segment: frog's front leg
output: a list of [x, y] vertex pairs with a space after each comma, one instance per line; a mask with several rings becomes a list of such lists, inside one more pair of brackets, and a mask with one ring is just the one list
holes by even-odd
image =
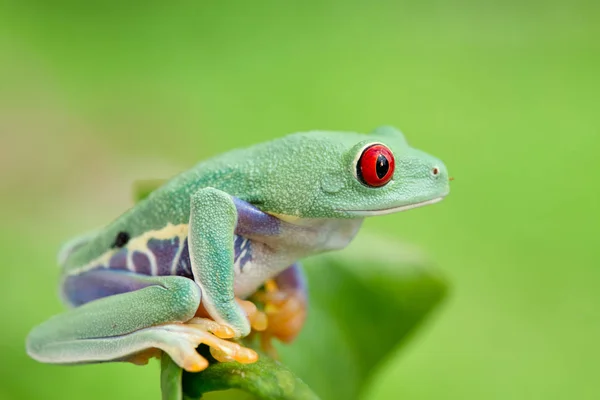
[[53, 317], [32, 330], [27, 339], [27, 351], [33, 358], [43, 362], [64, 364], [115, 361], [139, 361], [140, 355], [157, 348], [169, 354], [178, 365], [191, 372], [203, 370], [208, 365], [207, 361], [196, 352], [196, 347], [203, 343], [232, 359], [242, 362], [254, 362], [257, 357], [253, 351], [217, 337], [208, 332], [206, 324], [198, 324], [192, 319], [198, 308], [201, 298], [201, 291], [193, 280], [176, 276], [147, 276], [124, 271], [96, 270], [67, 278], [65, 285], [66, 294], [73, 303], [85, 304]]
[[236, 300], [234, 294], [234, 233], [247, 236], [257, 235], [268, 236], [276, 233], [279, 225], [278, 219], [261, 211], [255, 207], [222, 191], [212, 188], [203, 188], [196, 192], [191, 199], [188, 240], [193, 274], [196, 282], [202, 289], [203, 297], [202, 304], [210, 316], [217, 322], [230, 327], [235, 331], [235, 337], [245, 337], [250, 333], [251, 327], [245, 311]]

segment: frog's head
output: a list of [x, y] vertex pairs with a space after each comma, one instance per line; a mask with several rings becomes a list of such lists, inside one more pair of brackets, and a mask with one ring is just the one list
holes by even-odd
[[295, 134], [275, 141], [257, 150], [260, 158], [269, 160], [259, 168], [252, 168], [246, 178], [250, 184], [245, 193], [252, 193], [248, 199], [266, 212], [304, 218], [355, 218], [392, 213], [438, 202], [449, 193], [449, 177], [446, 167], [439, 159], [409, 146], [401, 132], [391, 127], [380, 127], [368, 135], [345, 132], [329, 132], [319, 131]]

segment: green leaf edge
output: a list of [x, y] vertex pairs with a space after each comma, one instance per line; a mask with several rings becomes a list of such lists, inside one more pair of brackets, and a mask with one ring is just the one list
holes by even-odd
[[315, 400], [320, 399], [304, 382], [280, 362], [273, 360], [264, 354], [260, 354], [259, 360], [253, 364], [227, 363], [213, 363], [204, 371], [197, 373], [184, 372], [182, 382], [184, 394], [191, 398], [199, 398], [205, 393], [222, 390], [233, 389], [239, 389], [263, 399], [300, 400]]

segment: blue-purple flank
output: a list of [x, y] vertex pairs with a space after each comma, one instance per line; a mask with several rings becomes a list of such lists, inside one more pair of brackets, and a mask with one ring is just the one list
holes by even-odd
[[239, 263], [240, 267], [240, 271], [243, 271], [243, 268], [252, 258], [251, 241], [241, 236], [236, 236], [234, 242], [234, 263]]
[[[100, 264], [89, 269], [92, 270], [108, 269], [111, 270], [128, 270], [132, 272], [144, 275], [156, 275], [160, 276], [171, 275], [176, 275], [193, 278], [192, 273], [187, 238], [182, 240], [183, 244], [181, 251], [179, 253], [180, 241], [176, 236], [175, 238], [163, 240], [157, 239], [150, 239], [147, 244], [147, 251], [133, 250], [131, 257], [131, 268], [127, 268], [127, 256], [132, 250], [125, 247], [116, 252], [110, 259], [108, 265]], [[251, 241], [241, 236], [234, 235], [234, 263], [238, 263], [241, 271], [245, 265], [252, 260], [252, 250]], [[155, 260], [156, 273], [153, 273], [151, 258]], [[174, 263], [177, 266], [173, 269]]]
[[[125, 247], [117, 251], [110, 259], [108, 265], [100, 264], [80, 274], [67, 277], [64, 283], [63, 289], [67, 298], [72, 304], [77, 306], [98, 298], [139, 289], [148, 285], [136, 279], [135, 274], [150, 276], [155, 275], [177, 275], [193, 279], [187, 237], [182, 240], [183, 246], [179, 252], [180, 242], [179, 237], [165, 240], [150, 239], [147, 244], [147, 251], [132, 250]], [[234, 238], [234, 262], [239, 264], [241, 270], [252, 258], [251, 241], [237, 234]], [[131, 270], [127, 266], [127, 256], [131, 250]], [[156, 274], [152, 273], [151, 257], [155, 260]], [[174, 262], [176, 266], [174, 272], [172, 268]]]
[[[99, 298], [140, 289], [148, 285], [143, 276], [160, 275], [158, 276], [176, 275], [193, 279], [187, 237], [183, 238], [176, 236], [169, 239], [149, 239], [144, 250], [133, 250], [125, 246], [114, 253], [107, 264], [98, 264], [76, 275], [68, 276], [63, 285], [63, 293], [70, 303], [77, 306]], [[252, 241], [245, 237], [249, 235], [266, 236], [277, 235], [280, 231], [281, 220], [263, 212], [251, 204], [237, 198], [232, 197], [238, 213], [238, 218], [234, 238], [234, 262], [243, 271], [244, 266], [253, 259]], [[128, 267], [128, 259], [130, 255], [130, 264]]]

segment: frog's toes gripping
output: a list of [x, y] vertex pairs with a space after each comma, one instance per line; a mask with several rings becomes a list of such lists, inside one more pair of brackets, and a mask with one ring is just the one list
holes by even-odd
[[268, 318], [265, 312], [258, 310], [257, 306], [251, 301], [236, 298], [236, 300], [241, 307], [244, 311], [250, 323], [252, 330], [257, 332], [261, 332], [266, 330], [268, 326]]
[[209, 364], [207, 360], [198, 353], [196, 349], [199, 345], [204, 344], [208, 346], [214, 358], [221, 362], [236, 361], [242, 363], [252, 363], [258, 360], [257, 353], [236, 343], [226, 340], [221, 337], [233, 337], [231, 329], [213, 321], [201, 318], [195, 318], [183, 324], [168, 324], [150, 329], [159, 329], [164, 333], [163, 340], [168, 335], [171, 339], [168, 346], [161, 346], [180, 367], [190, 372], [198, 372], [204, 370]]
[[281, 290], [273, 280], [266, 282], [264, 291], [258, 292], [254, 297], [256, 301], [264, 304], [264, 311], [266, 315], [268, 323], [261, 336], [261, 345], [263, 349], [272, 355], [276, 354], [270, 340], [274, 337], [286, 343], [292, 342], [301, 330], [305, 321], [307, 313], [307, 302], [306, 293], [301, 290]]

